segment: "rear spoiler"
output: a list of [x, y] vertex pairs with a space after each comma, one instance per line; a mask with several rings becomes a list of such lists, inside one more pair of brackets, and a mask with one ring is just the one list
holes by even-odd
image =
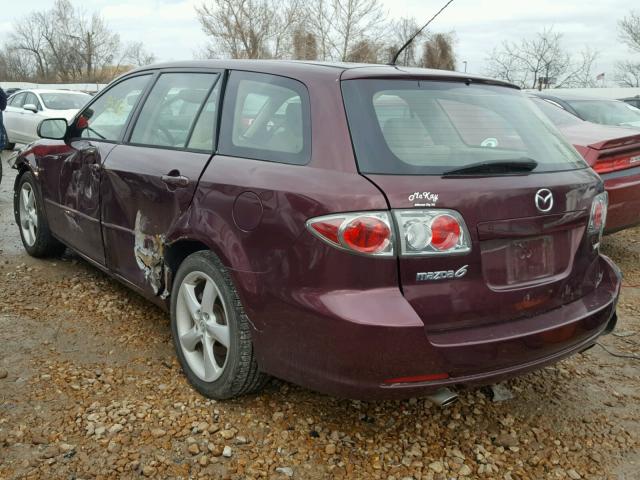
[[623, 153], [626, 151], [633, 149], [640, 149], [640, 133], [638, 134], [614, 139], [601, 142], [597, 142], [588, 146], [596, 150], [613, 150], [611, 154]]

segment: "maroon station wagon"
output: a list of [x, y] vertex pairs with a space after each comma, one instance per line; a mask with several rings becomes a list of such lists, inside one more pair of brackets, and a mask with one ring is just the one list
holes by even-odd
[[[23, 148], [16, 161], [15, 214], [26, 251], [33, 256], [55, 255], [67, 247], [170, 312], [175, 349], [186, 376], [200, 393], [215, 398], [227, 398], [258, 390], [270, 375], [338, 396], [367, 399], [430, 395], [444, 403], [456, 398], [446, 387], [491, 383], [541, 367], [591, 347], [600, 335], [614, 329], [621, 274], [615, 265], [598, 251], [608, 208], [602, 181], [524, 94], [510, 84], [454, 72], [367, 65], [326, 64], [283, 61], [194, 61], [144, 67], [118, 78], [90, 102], [69, 124], [63, 119], [45, 119], [38, 128], [42, 140]], [[508, 138], [496, 143], [504, 122], [513, 127]]]

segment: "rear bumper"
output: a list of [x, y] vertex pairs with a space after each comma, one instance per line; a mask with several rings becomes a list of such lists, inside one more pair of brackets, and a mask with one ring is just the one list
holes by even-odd
[[640, 167], [637, 167], [628, 169], [601, 175], [604, 181], [606, 190], [609, 196], [609, 204], [607, 220], [604, 234], [608, 234], [640, 224]]
[[[596, 290], [576, 301], [538, 316], [492, 325], [425, 334], [425, 326], [408, 303], [397, 289], [383, 289], [371, 291], [323, 293], [311, 299], [307, 294], [304, 304], [282, 306], [280, 321], [266, 321], [269, 327], [253, 333], [259, 363], [266, 372], [312, 389], [342, 397], [364, 399], [391, 399], [424, 395], [444, 386], [480, 385], [494, 383], [551, 364], [591, 346], [615, 319], [615, 312], [621, 281], [620, 271], [608, 258], [601, 256], [600, 261], [602, 280]], [[384, 380], [438, 373], [449, 373], [451, 378], [428, 382], [387, 384]]]

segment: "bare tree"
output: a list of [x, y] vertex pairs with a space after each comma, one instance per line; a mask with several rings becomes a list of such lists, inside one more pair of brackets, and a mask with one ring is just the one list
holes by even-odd
[[[391, 61], [394, 55], [420, 28], [415, 18], [401, 18], [400, 20], [393, 22], [391, 26], [392, 36], [391, 42], [388, 46], [388, 61]], [[418, 66], [420, 63], [417, 53], [417, 47], [422, 39], [427, 33], [422, 31], [416, 38], [401, 54], [397, 62], [398, 65], [409, 66]]]
[[107, 80], [124, 69], [119, 61], [125, 59], [131, 62], [147, 61], [153, 58], [144, 49], [142, 44], [122, 45], [118, 34], [111, 31], [103, 18], [96, 14], [86, 15], [74, 8], [69, 0], [56, 0], [49, 10], [32, 12], [15, 24], [2, 53], [3, 60], [17, 75], [20, 80], [51, 81], [98, 81]]
[[640, 53], [640, 12], [632, 11], [629, 16], [624, 18], [619, 22], [620, 34], [620, 39], [632, 49]]
[[[640, 12], [632, 11], [629, 16], [622, 19], [619, 23], [620, 39], [634, 51], [640, 53]], [[625, 61], [616, 63], [616, 71], [614, 79], [620, 86], [627, 87], [640, 87], [640, 62], [634, 61]]]
[[207, 50], [210, 57], [219, 56], [228, 56], [234, 58], [281, 58], [292, 54], [292, 33], [299, 23], [301, 16], [300, 0], [209, 0], [196, 7], [196, 13], [204, 33], [211, 37]]
[[456, 60], [453, 45], [453, 34], [448, 34], [438, 33], [431, 36], [423, 45], [423, 53], [421, 63], [421, 67], [447, 70], [455, 70], [456, 66]]
[[363, 39], [352, 46], [345, 59], [347, 62], [364, 63], [377, 63], [378, 61], [379, 48], [367, 40]]
[[559, 86], [591, 86], [593, 80], [592, 69], [598, 53], [590, 50], [585, 50], [579, 54], [579, 58], [573, 57], [562, 47], [562, 35], [546, 28], [531, 39], [523, 39], [520, 43], [504, 42], [501, 47], [494, 49], [488, 60], [489, 64], [488, 73], [492, 76], [514, 83], [524, 88], [548, 87], [552, 84]]
[[[371, 46], [381, 44], [387, 31], [387, 16], [379, 0], [310, 0], [306, 5], [306, 17], [309, 29], [314, 35], [318, 42], [318, 57], [324, 60], [346, 61], [353, 56], [356, 50], [361, 51], [365, 43]], [[376, 53], [376, 61], [380, 60]]]
[[640, 62], [624, 61], [626, 62], [619, 62], [616, 66], [615, 80], [620, 86], [636, 88], [640, 87]]
[[302, 27], [298, 27], [293, 34], [293, 58], [299, 60], [316, 60], [318, 57], [318, 49], [316, 37], [310, 32]]
[[124, 64], [131, 65], [137, 67], [152, 64], [156, 59], [155, 55], [146, 50], [142, 42], [132, 42], [127, 45], [123, 53], [123, 57], [119, 63], [120, 67]]

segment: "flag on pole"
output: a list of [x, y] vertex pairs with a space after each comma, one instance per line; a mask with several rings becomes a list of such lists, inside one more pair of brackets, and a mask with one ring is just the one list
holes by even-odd
[[602, 74], [597, 75], [596, 80], [599, 81], [603, 81], [605, 78], [605, 73], [600, 73]]

